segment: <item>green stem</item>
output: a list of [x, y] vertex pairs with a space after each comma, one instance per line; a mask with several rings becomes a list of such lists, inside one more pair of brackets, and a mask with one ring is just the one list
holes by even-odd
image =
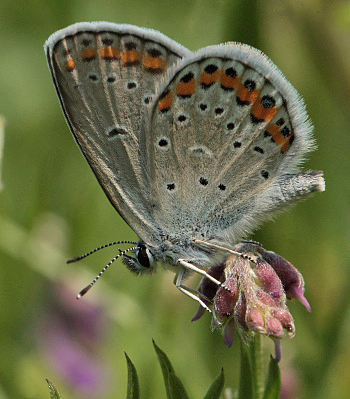
[[254, 338], [249, 347], [251, 361], [252, 375], [252, 381], [254, 396], [254, 398], [259, 399], [263, 398], [264, 391], [263, 370], [263, 358], [262, 353], [261, 334], [255, 334]]
[[242, 338], [240, 339], [241, 345], [241, 370], [240, 374], [239, 399], [262, 399], [264, 393], [263, 370], [262, 353], [261, 338], [260, 334], [255, 334], [254, 338], [246, 344]]

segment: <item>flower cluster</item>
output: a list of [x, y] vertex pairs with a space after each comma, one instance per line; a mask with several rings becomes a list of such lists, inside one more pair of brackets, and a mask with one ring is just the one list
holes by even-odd
[[[259, 243], [247, 241], [236, 245], [233, 249], [237, 254], [230, 254], [222, 264], [213, 266], [208, 270], [208, 274], [221, 282], [220, 287], [206, 277], [202, 281], [198, 290], [203, 301], [211, 309], [213, 316], [212, 324], [213, 328], [225, 328], [225, 342], [228, 346], [232, 345], [235, 331], [238, 329], [244, 341], [250, 338], [256, 333], [263, 334], [272, 338], [276, 344], [276, 359], [280, 360], [281, 354], [280, 339], [288, 335], [292, 338], [295, 334], [295, 327], [293, 318], [286, 304], [287, 299], [297, 298], [310, 312], [311, 308], [304, 295], [304, 280], [300, 272], [287, 260], [273, 252], [265, 250]], [[193, 321], [199, 319], [205, 311], [201, 306]]]

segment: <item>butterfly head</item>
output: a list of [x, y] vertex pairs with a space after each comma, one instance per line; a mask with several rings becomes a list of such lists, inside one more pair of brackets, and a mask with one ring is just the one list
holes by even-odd
[[123, 261], [129, 270], [137, 275], [150, 274], [154, 272], [156, 266], [156, 262], [152, 253], [149, 248], [143, 241], [139, 242], [135, 251], [135, 256], [125, 255], [123, 257]]

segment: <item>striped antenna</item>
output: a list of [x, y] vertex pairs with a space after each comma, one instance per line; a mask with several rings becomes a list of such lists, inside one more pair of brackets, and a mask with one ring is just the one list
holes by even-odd
[[101, 277], [106, 271], [119, 257], [123, 256], [127, 253], [131, 251], [135, 250], [139, 247], [137, 246], [135, 246], [133, 247], [121, 252], [110, 261], [101, 271], [92, 282], [77, 294], [76, 299], [79, 299], [89, 291], [92, 287]]
[[102, 249], [104, 249], [111, 246], [119, 244], [132, 244], [136, 245], [137, 243], [138, 242], [130, 241], [116, 241], [118, 242], [113, 242], [99, 247], [87, 253], [74, 258], [69, 259], [65, 262], [68, 264], [76, 262], [85, 258]]

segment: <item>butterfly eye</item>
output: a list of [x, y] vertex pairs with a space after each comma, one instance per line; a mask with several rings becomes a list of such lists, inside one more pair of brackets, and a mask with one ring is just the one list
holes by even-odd
[[131, 272], [135, 273], [136, 275], [140, 275], [149, 273], [153, 273], [155, 270], [155, 265], [154, 258], [152, 254], [146, 245], [141, 241], [135, 249], [135, 257], [131, 256], [127, 254], [123, 254], [123, 262]]
[[138, 248], [136, 251], [136, 255], [137, 259], [141, 266], [142, 266], [145, 268], [150, 268], [153, 262], [154, 262], [153, 257], [153, 256], [145, 244], [141, 243], [140, 243]]

